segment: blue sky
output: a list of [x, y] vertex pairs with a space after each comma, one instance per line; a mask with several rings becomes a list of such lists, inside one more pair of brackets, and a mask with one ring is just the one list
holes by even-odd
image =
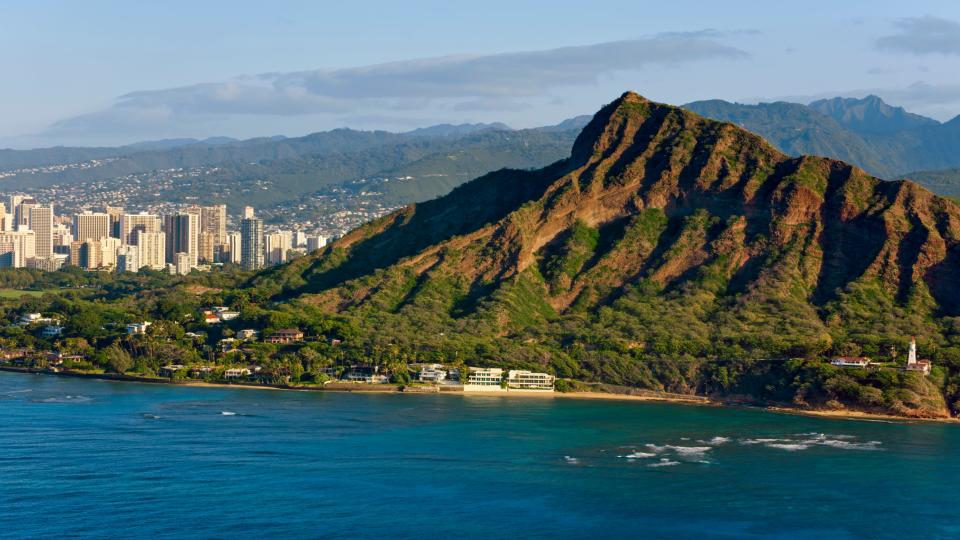
[[758, 1], [695, 2], [589, 1], [379, 2], [239, 2], [7, 1], [0, 4], [0, 65], [4, 78], [0, 91], [0, 146], [99, 145], [169, 137], [295, 135], [337, 127], [401, 130], [443, 122], [501, 121], [516, 127], [543, 125], [593, 111], [628, 88], [669, 104], [713, 98], [750, 102], [778, 99], [805, 101], [824, 96], [877, 94], [892, 103], [945, 121], [960, 113], [960, 3], [927, 1], [762, 2]]

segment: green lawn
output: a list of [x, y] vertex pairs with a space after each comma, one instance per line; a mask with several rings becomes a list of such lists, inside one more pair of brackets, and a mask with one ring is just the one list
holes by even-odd
[[59, 289], [34, 290], [5, 288], [0, 288], [0, 299], [17, 299], [23, 296], [29, 296], [38, 297], [48, 293], [55, 293], [59, 292]]

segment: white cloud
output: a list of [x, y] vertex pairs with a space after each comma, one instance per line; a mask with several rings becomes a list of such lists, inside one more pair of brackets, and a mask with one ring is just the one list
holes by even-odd
[[441, 110], [456, 111], [520, 111], [530, 107], [529, 101], [549, 99], [557, 88], [596, 85], [601, 77], [612, 73], [636, 71], [651, 66], [670, 66], [706, 60], [735, 60], [749, 57], [744, 51], [721, 42], [725, 34], [714, 29], [694, 32], [662, 34], [643, 38], [545, 50], [486, 55], [436, 57], [342, 69], [262, 74], [176, 88], [133, 92], [119, 97], [110, 108], [58, 121], [41, 135], [53, 139], [112, 136], [121, 138], [181, 135], [200, 125], [217, 127], [218, 122], [245, 116], [286, 117], [313, 115], [342, 118], [360, 115], [408, 114], [414, 111]]

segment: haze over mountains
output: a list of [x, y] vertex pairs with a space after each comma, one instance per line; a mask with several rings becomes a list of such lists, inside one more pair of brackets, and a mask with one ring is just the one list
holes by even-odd
[[902, 108], [888, 105], [875, 95], [861, 99], [837, 98], [816, 101], [807, 105], [783, 102], [748, 105], [716, 100], [694, 102], [683, 106], [689, 110], [714, 119], [731, 122], [759, 134], [783, 151], [793, 155], [820, 155], [842, 160], [862, 167], [873, 174], [886, 178], [894, 178], [918, 171], [946, 169], [960, 167], [960, 116], [944, 123], [908, 112]]

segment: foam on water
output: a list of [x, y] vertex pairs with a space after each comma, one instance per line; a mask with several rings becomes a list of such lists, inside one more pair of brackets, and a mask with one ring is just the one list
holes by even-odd
[[223, 416], [234, 416], [238, 413], [230, 411], [221, 411], [220, 415], [221, 414]]
[[667, 458], [661, 458], [659, 462], [646, 465], [649, 467], [665, 467], [678, 465], [681, 463], [678, 461], [673, 461]]

